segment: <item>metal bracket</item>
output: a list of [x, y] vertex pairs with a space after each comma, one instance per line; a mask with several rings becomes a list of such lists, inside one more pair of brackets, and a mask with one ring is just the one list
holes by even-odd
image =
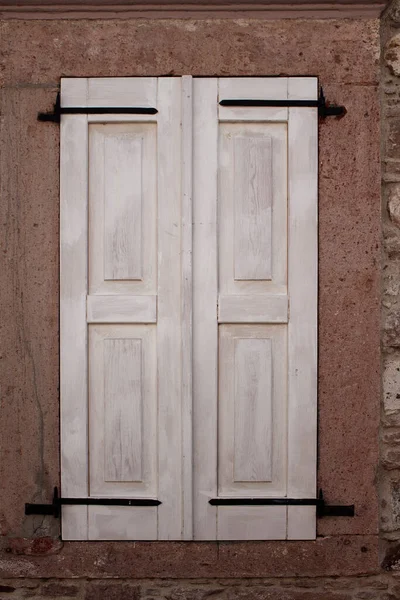
[[38, 115], [38, 120], [44, 122], [49, 122], [60, 123], [62, 113], [63, 114], [132, 114], [153, 115], [158, 113], [157, 109], [150, 107], [61, 107], [60, 93], [58, 93], [54, 107], [52, 112], [45, 112], [47, 113], [39, 112]]
[[[241, 99], [224, 99], [219, 102], [220, 106], [243, 107], [311, 107], [318, 108], [318, 113], [321, 120], [331, 116], [342, 118], [347, 112], [345, 107], [341, 105], [332, 105], [327, 102], [321, 86], [318, 100], [275, 100], [255, 99], [251, 100]], [[150, 107], [61, 107], [60, 94], [59, 92], [52, 112], [42, 112], [38, 113], [38, 120], [44, 122], [49, 122], [60, 123], [61, 115], [64, 114], [144, 114], [153, 115], [158, 113], [157, 109]]]
[[292, 505], [299, 506], [316, 506], [317, 517], [332, 516], [340, 516], [355, 517], [355, 509], [354, 505], [330, 505], [326, 504], [324, 498], [322, 490], [320, 489], [318, 498], [253, 498], [216, 498], [209, 500], [209, 503], [214, 506], [259, 506], [263, 505], [268, 506], [288, 506]]
[[57, 518], [60, 516], [60, 510], [62, 505], [96, 505], [119, 506], [157, 506], [161, 504], [160, 500], [148, 499], [103, 498], [63, 498], [59, 496], [58, 488], [54, 487], [53, 502], [50, 504], [35, 504], [25, 503], [25, 515], [39, 514], [42, 515], [51, 515]]
[[345, 106], [332, 105], [327, 102], [322, 88], [321, 86], [318, 100], [302, 100], [290, 99], [284, 100], [246, 99], [224, 99], [219, 102], [220, 106], [233, 107], [300, 107], [317, 108], [319, 117], [323, 119], [330, 116], [341, 118], [347, 113]]

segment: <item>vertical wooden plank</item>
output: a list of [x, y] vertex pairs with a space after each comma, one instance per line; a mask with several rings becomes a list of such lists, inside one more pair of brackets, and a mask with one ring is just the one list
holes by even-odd
[[218, 79], [195, 79], [193, 83], [194, 95], [194, 180], [193, 195], [194, 199], [193, 264], [194, 289], [193, 300], [193, 363], [196, 367], [193, 374], [193, 392], [194, 396], [193, 417], [194, 457], [194, 538], [198, 540], [215, 540], [217, 536], [216, 522], [217, 512], [216, 507], [209, 505], [208, 500], [217, 495], [217, 414], [218, 392], [218, 344], [217, 299], [218, 290], [217, 273], [217, 170], [218, 124], [217, 112]]
[[182, 349], [182, 454], [183, 468], [182, 472], [183, 480], [183, 539], [192, 540], [193, 532], [193, 495], [192, 424], [193, 412], [192, 408], [193, 396], [192, 364], [193, 354], [192, 321], [192, 172], [193, 150], [193, 117], [192, 76], [182, 76], [182, 242]]
[[234, 168], [232, 175], [234, 179], [234, 276], [236, 280], [267, 280], [272, 278], [272, 144], [272, 138], [268, 136], [260, 137], [248, 135], [235, 136], [233, 140]]
[[158, 538], [163, 540], [174, 539], [181, 539], [182, 533], [182, 416], [181, 335], [181, 160], [181, 80], [177, 78], [159, 78], [158, 85], [158, 207], [159, 214], [158, 227], [158, 302], [157, 339], [159, 434], [159, 498], [162, 503], [158, 509]]
[[104, 275], [106, 280], [140, 280], [142, 276], [142, 212], [143, 194], [142, 190], [143, 152], [143, 136], [126, 132], [104, 135], [104, 204]]
[[142, 429], [143, 425], [142, 412], [143, 397], [142, 392], [142, 341], [138, 339], [130, 339], [112, 338], [104, 340], [104, 362], [102, 366], [102, 371], [104, 379], [104, 404], [105, 408], [104, 417], [104, 452], [105, 458], [104, 473], [105, 481], [142, 481]]
[[234, 481], [272, 481], [272, 346], [271, 339], [259, 339], [244, 338], [234, 340], [234, 454]]
[[[289, 368], [288, 379], [289, 391], [288, 430], [288, 497], [316, 497], [317, 392], [317, 226], [318, 192], [317, 188], [318, 160], [317, 156], [318, 122], [317, 108], [289, 108], [289, 143], [289, 281], [290, 317], [288, 329], [289, 349]], [[290, 78], [289, 83], [289, 99], [317, 99], [317, 78]], [[316, 535], [313, 518], [307, 520], [313, 531], [305, 532], [302, 512], [288, 507], [288, 529], [290, 540], [299, 535], [309, 538]]]
[[[68, 115], [61, 118], [60, 177], [60, 348], [61, 422], [61, 490], [64, 497], [85, 497], [88, 493], [87, 392], [87, 335], [86, 312], [87, 277], [87, 199], [88, 177], [88, 136], [87, 119], [85, 115], [73, 116]], [[87, 539], [87, 506], [64, 507], [62, 513], [62, 531], [63, 539]]]

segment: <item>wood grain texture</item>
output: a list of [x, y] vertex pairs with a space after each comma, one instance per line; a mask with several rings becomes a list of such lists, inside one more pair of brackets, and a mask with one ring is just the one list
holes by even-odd
[[157, 275], [156, 213], [157, 209], [156, 146], [157, 126], [153, 123], [119, 123], [89, 124], [89, 289], [91, 294], [125, 295], [130, 294], [155, 294]]
[[258, 137], [254, 136], [236, 136], [233, 141], [234, 167], [232, 175], [234, 179], [234, 279], [239, 280], [268, 280], [272, 278], [272, 197], [273, 193], [272, 184], [272, 139], [268, 136]]
[[[60, 387], [61, 439], [61, 492], [66, 497], [85, 497], [88, 493], [87, 384], [87, 335], [86, 312], [87, 274], [87, 226], [88, 146], [87, 121], [84, 115], [77, 116], [63, 116], [61, 121], [60, 172]], [[86, 507], [63, 508], [62, 534], [63, 539], [87, 539], [87, 514]]]
[[194, 463], [194, 539], [199, 540], [215, 540], [217, 536], [216, 508], [207, 503], [209, 499], [216, 496], [217, 491], [218, 353], [217, 299], [218, 295], [217, 254], [217, 205], [218, 131], [217, 110], [218, 83], [216, 79], [195, 79], [193, 83], [194, 95], [194, 151], [193, 195], [194, 201], [193, 214], [193, 362], [195, 366], [193, 374], [193, 383], [194, 405], [193, 409]]
[[192, 207], [193, 199], [192, 179], [193, 171], [193, 81], [191, 76], [183, 76], [182, 81], [182, 219], [182, 249], [181, 253], [182, 267], [182, 384], [182, 426], [183, 496], [183, 539], [192, 539], [193, 535], [193, 385], [193, 281], [192, 270], [193, 211]]
[[223, 507], [218, 507], [218, 540], [224, 541], [235, 540], [266, 540], [270, 539], [277, 540], [286, 538], [287, 518], [287, 507], [259, 506], [225, 506]]
[[134, 296], [112, 295], [94, 295], [87, 297], [87, 319], [88, 323], [155, 323], [157, 319], [157, 296]]
[[113, 325], [105, 324], [89, 326], [89, 428], [90, 450], [90, 496], [131, 497], [157, 497], [157, 390], [156, 367], [156, 325]]
[[[289, 115], [289, 276], [290, 318], [288, 331], [289, 347], [289, 366], [288, 381], [289, 387], [288, 436], [288, 494], [292, 497], [316, 497], [317, 399], [317, 279], [318, 251], [317, 247], [318, 175], [318, 115], [316, 109], [290, 108]], [[316, 78], [292, 78], [289, 82], [289, 98], [317, 98], [318, 83]], [[290, 515], [289, 532], [292, 537], [304, 532], [302, 514], [292, 511]]]
[[272, 477], [272, 348], [271, 339], [258, 339], [245, 338], [234, 340], [234, 395], [233, 399], [234, 423], [234, 461], [233, 478], [234, 482], [251, 481], [271, 481]]
[[61, 84], [61, 106], [66, 107], [73, 106], [88, 107], [131, 107], [135, 106], [146, 107], [156, 107], [157, 103], [157, 78], [147, 77], [103, 77], [99, 78], [63, 78]]
[[142, 177], [143, 165], [143, 138], [139, 133], [112, 133], [104, 137], [104, 212], [104, 280], [142, 280], [142, 215], [143, 193]]
[[90, 541], [111, 540], [124, 541], [139, 540], [157, 540], [157, 507], [142, 507], [94, 506], [88, 507], [89, 537]]
[[[226, 99], [235, 99], [239, 100], [244, 99], [278, 99], [283, 100], [287, 98], [287, 83], [288, 79], [284, 77], [279, 78], [241, 77], [235, 78], [219, 78], [219, 101]], [[229, 107], [219, 105], [219, 122], [225, 121], [238, 122], [242, 121], [261, 122], [286, 121], [288, 117], [288, 111], [287, 107]]]
[[142, 437], [144, 435], [142, 414], [143, 410], [143, 389], [142, 340], [138, 339], [109, 338], [104, 341], [103, 351], [104, 361], [102, 370], [104, 378], [104, 478], [106, 482], [142, 481], [142, 462], [143, 458]]
[[281, 294], [262, 294], [258, 295], [220, 295], [218, 302], [218, 323], [286, 323], [288, 320], [288, 299], [287, 295]]
[[182, 182], [181, 167], [182, 156], [181, 149], [181, 80], [177, 78], [159, 78], [158, 83], [158, 215], [158, 311], [157, 334], [158, 396], [159, 443], [158, 452], [159, 484], [159, 499], [162, 503], [158, 509], [158, 539], [181, 539], [182, 533], [182, 377], [181, 285], [181, 186]]
[[287, 450], [287, 366], [286, 325], [219, 325], [219, 389], [218, 412], [218, 496], [235, 497], [257, 496], [266, 497], [276, 496], [281, 497], [286, 496]]
[[[269, 293], [284, 294], [287, 290], [287, 127], [285, 123], [250, 122], [242, 122], [234, 121], [219, 124], [218, 181], [219, 289], [220, 293], [226, 295], [257, 295]], [[240, 147], [244, 144], [249, 150], [253, 142], [263, 148], [262, 153], [256, 148], [244, 170], [240, 158], [241, 152], [236, 151], [237, 141]], [[238, 279], [235, 272], [238, 260], [242, 272], [241, 276], [248, 271], [250, 276], [242, 280]], [[265, 151], [271, 143], [272, 158]], [[256, 193], [253, 187], [261, 184], [261, 189]], [[249, 170], [249, 161], [253, 164], [251, 177]]]

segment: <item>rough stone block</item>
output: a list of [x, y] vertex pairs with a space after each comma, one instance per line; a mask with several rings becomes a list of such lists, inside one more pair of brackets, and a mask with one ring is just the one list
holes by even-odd
[[386, 63], [392, 73], [396, 76], [400, 76], [400, 34], [396, 34], [388, 43], [385, 50], [384, 57]]
[[400, 356], [396, 353], [395, 355], [391, 355], [386, 357], [384, 362], [383, 377], [384, 403], [384, 407], [385, 413], [389, 414], [400, 411]]
[[384, 325], [384, 335], [383, 342], [386, 347], [396, 348], [400, 348], [400, 311], [393, 311], [387, 315]]
[[132, 585], [119, 581], [110, 583], [100, 582], [88, 582], [86, 586], [84, 600], [140, 600], [140, 587], [136, 585]]
[[388, 210], [390, 218], [397, 226], [400, 226], [400, 185], [395, 185], [397, 186], [392, 186], [389, 192], [388, 206]]
[[386, 150], [386, 158], [400, 158], [400, 119], [396, 118], [388, 120], [387, 128], [388, 128], [387, 135], [386, 144], [385, 142]]
[[41, 595], [45, 597], [54, 598], [62, 597], [73, 598], [77, 596], [79, 592], [79, 586], [55, 581], [54, 582], [50, 582], [43, 585], [40, 591]]

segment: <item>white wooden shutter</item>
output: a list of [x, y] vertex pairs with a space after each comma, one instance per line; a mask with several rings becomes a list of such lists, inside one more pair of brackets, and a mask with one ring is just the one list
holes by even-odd
[[[67, 79], [62, 81], [62, 107], [155, 107], [156, 115], [63, 115], [61, 125], [61, 401], [62, 497], [73, 498], [148, 499], [161, 501], [159, 506], [76, 505], [62, 507], [63, 539], [306, 539], [315, 537], [315, 506], [249, 506], [248, 498], [315, 498], [316, 447], [317, 158], [317, 108], [219, 106], [221, 99], [317, 99], [316, 78], [276, 78], [196, 79], [180, 78]], [[231, 498], [243, 503], [233, 506], [209, 504]]]
[[61, 396], [62, 496], [69, 498], [159, 499], [160, 506], [64, 506], [62, 512], [62, 534], [64, 539], [181, 539], [185, 528], [182, 517], [185, 499], [182, 481], [182, 400], [181, 337], [183, 330], [181, 312], [181, 81], [177, 78], [66, 79], [62, 81], [62, 107], [152, 107], [158, 110], [156, 115], [116, 114], [63, 115], [61, 125]]
[[[316, 497], [316, 335], [317, 263], [317, 109], [300, 107], [228, 107], [217, 104], [221, 99], [317, 100], [317, 80], [313, 78], [227, 78], [223, 79], [195, 79], [194, 84], [194, 326], [194, 537], [199, 540], [280, 539], [306, 539], [315, 537], [315, 506], [248, 505], [245, 500], [271, 498], [312, 499]], [[209, 500], [236, 499], [237, 505], [211, 505]]]

